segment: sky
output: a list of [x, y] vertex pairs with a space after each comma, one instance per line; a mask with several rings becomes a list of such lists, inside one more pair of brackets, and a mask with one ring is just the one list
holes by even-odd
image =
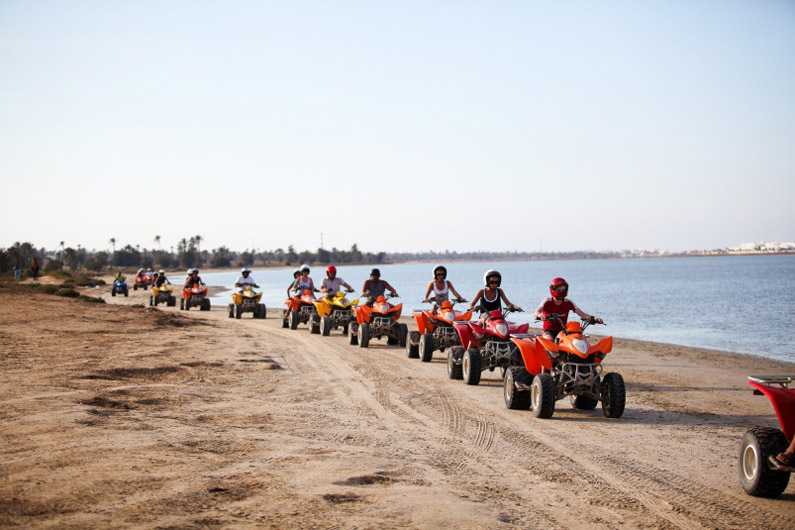
[[509, 1], [411, 0], [398, 2], [346, 1], [94, 1], [0, 0], [0, 248], [27, 241], [53, 250], [64, 244], [99, 250], [127, 245], [175, 247], [180, 239], [201, 235], [203, 248], [312, 250], [357, 247], [368, 252], [465, 251], [686, 250], [720, 248], [753, 241], [795, 241], [795, 2], [788, 0]]

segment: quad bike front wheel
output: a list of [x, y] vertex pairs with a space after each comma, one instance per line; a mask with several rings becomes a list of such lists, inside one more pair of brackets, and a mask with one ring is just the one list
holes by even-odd
[[531, 404], [534, 415], [539, 418], [550, 418], [554, 414], [555, 402], [555, 394], [554, 383], [551, 376], [545, 372], [534, 377], [531, 387]]
[[770, 457], [786, 450], [788, 442], [781, 430], [770, 428], [755, 428], [746, 432], [742, 439], [739, 460], [739, 472], [741, 485], [748, 494], [759, 497], [776, 498], [786, 489], [790, 476], [789, 472], [772, 469], [768, 462]]
[[401, 323], [399, 326], [399, 332], [398, 345], [401, 347], [406, 347], [407, 340], [408, 334], [408, 325]]
[[228, 317], [230, 318], [234, 318], [234, 304], [229, 304], [228, 307]]
[[176, 306], [176, 297], [172, 296], [169, 296], [167, 303], [167, 306], [172, 307]]
[[531, 378], [531, 376], [524, 367], [509, 367], [504, 374], [504, 398], [505, 404], [508, 409], [519, 410], [526, 410], [530, 407], [531, 399], [531, 393], [526, 390], [520, 390], [516, 387], [516, 383], [528, 384]]
[[320, 334], [320, 318], [318, 314], [314, 314], [310, 316], [310, 321], [309, 325], [310, 329], [310, 333], [315, 334]]
[[298, 312], [294, 310], [290, 310], [288, 320], [289, 318], [289, 328], [292, 330], [296, 330], [300, 320], [299, 314]]
[[358, 344], [358, 323], [353, 322], [348, 325], [348, 334], [347, 332], [349, 344], [354, 346]]
[[604, 416], [610, 418], [617, 418], [622, 416], [625, 408], [626, 393], [623, 378], [619, 373], [611, 372], [603, 377], [601, 393], [602, 401], [602, 408]]
[[463, 378], [465, 383], [469, 385], [475, 385], [479, 384], [481, 378], [482, 358], [478, 349], [476, 348], [470, 348], [464, 352], [462, 363]]
[[179, 309], [181, 310], [185, 310], [189, 309], [189, 306], [186, 307], [186, 302], [184, 298], [183, 298], [181, 299], [180, 300], [180, 305]]
[[433, 357], [434, 346], [432, 333], [425, 333], [420, 336], [419, 343], [419, 347], [418, 347], [420, 358], [422, 362], [430, 362]]
[[332, 327], [331, 316], [326, 315], [321, 318], [320, 325], [320, 332], [322, 336], [329, 336]]
[[461, 362], [464, 354], [463, 348], [459, 346], [449, 348], [447, 355], [447, 371], [449, 379], [463, 379], [463, 370]]
[[369, 346], [370, 332], [370, 326], [368, 322], [364, 322], [359, 325], [358, 330], [358, 343], [361, 348], [366, 348]]
[[239, 320], [242, 316], [243, 312], [243, 308], [242, 304], [235, 304], [235, 318]]
[[211, 302], [209, 299], [205, 298], [201, 300], [200, 309], [202, 311], [210, 311], [211, 309]]
[[419, 358], [419, 339], [420, 335], [418, 331], [412, 331], [408, 333], [406, 345], [406, 352], [408, 358]]

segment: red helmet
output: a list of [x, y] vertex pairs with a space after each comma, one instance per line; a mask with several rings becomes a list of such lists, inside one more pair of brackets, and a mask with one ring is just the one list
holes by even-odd
[[[558, 277], [553, 279], [550, 285], [550, 292], [553, 297], [559, 298], [563, 298], [567, 295], [568, 289], [568, 284], [565, 279], [561, 277]], [[561, 293], [556, 290], [562, 286], [565, 287], [564, 291]]]
[[326, 270], [327, 274], [328, 275], [332, 273], [336, 273], [337, 271], [336, 267], [332, 265], [329, 265]]

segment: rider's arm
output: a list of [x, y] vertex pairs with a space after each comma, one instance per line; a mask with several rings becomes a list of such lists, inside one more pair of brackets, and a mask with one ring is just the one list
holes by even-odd
[[470, 309], [474, 309], [483, 294], [483, 289], [482, 289], [477, 292], [477, 293], [473, 299], [469, 306]]
[[[585, 320], [591, 320], [592, 316], [583, 311], [577, 307], [575, 303], [574, 306], [574, 312], [581, 318]], [[603, 320], [601, 318], [597, 317], [593, 317], [594, 318], [595, 322], [602, 324], [603, 324]]]
[[365, 294], [369, 293], [369, 287], [368, 289], [369, 281], [370, 280], [365, 280], [365, 282], [363, 284], [362, 290], [362, 294]]
[[424, 296], [424, 300], [423, 301], [427, 302], [428, 300], [429, 295], [432, 289], [433, 281], [432, 281], [428, 284], [426, 292]]
[[506, 306], [514, 308], [517, 311], [522, 311], [521, 307], [517, 306], [514, 306], [507, 298], [507, 297], [502, 289], [500, 288], [499, 290], [500, 296], [504, 302], [505, 302]]
[[343, 281], [342, 286], [343, 286], [349, 291], [353, 291], [353, 288], [348, 284], [344, 282]]
[[386, 281], [383, 281], [385, 288], [390, 290], [391, 293], [393, 297], [397, 297], [398, 295], [394, 288]]
[[448, 281], [448, 286], [451, 292], [459, 299], [463, 299], [463, 298], [454, 288], [451, 282]]
[[541, 303], [537, 309], [535, 310], [534, 317], [539, 320], [545, 320], [546, 316], [544, 310], [544, 306], [546, 302], [546, 299], [542, 299]]

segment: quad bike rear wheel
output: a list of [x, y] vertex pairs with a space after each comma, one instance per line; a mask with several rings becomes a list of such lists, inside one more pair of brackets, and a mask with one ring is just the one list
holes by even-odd
[[551, 376], [546, 373], [542, 373], [534, 377], [531, 387], [531, 404], [534, 415], [539, 418], [550, 418], [554, 414], [555, 404], [555, 393], [554, 384]]
[[128, 289], [125, 289], [124, 292], [124, 296], [127, 297], [129, 296], [129, 292]]
[[320, 321], [320, 332], [322, 336], [329, 336], [332, 326], [331, 317], [325, 314]]
[[180, 298], [180, 305], [179, 309], [182, 310], [188, 310], [190, 305], [186, 304], [186, 301], [183, 297], [181, 300]]
[[623, 378], [619, 373], [611, 372], [603, 377], [601, 394], [602, 400], [602, 408], [604, 416], [610, 418], [617, 418], [622, 416], [625, 408], [626, 393]]
[[358, 323], [350, 323], [348, 329], [348, 340], [350, 345], [358, 345]]
[[369, 346], [370, 332], [370, 326], [368, 322], [364, 322], [359, 325], [358, 330], [358, 343], [361, 348], [366, 348]]
[[282, 328], [288, 328], [289, 326], [289, 315], [290, 311], [286, 309], [283, 313], [282, 318]]
[[116, 288], [114, 287], [113, 286], [111, 294], [113, 298], [114, 297], [116, 296]]
[[739, 457], [739, 472], [741, 485], [747, 494], [760, 497], [775, 498], [782, 494], [788, 485], [790, 476], [789, 472], [771, 469], [768, 462], [769, 457], [784, 451], [788, 445], [787, 439], [780, 430], [771, 428], [755, 428], [746, 432], [742, 439]]
[[420, 335], [418, 331], [412, 331], [408, 333], [406, 345], [406, 352], [408, 358], [419, 358], [419, 339]]
[[173, 296], [169, 296], [167, 303], [167, 306], [172, 307], [176, 306], [176, 297], [172, 295]]
[[520, 390], [516, 387], [516, 383], [528, 384], [531, 378], [531, 376], [524, 367], [509, 367], [504, 374], [504, 396], [505, 404], [508, 409], [519, 410], [526, 410], [530, 407], [531, 397], [530, 391], [524, 390]]
[[138, 287], [138, 285], [136, 284], [134, 284], [134, 290], [137, 291]]
[[459, 346], [456, 346], [449, 349], [447, 355], [447, 371], [449, 379], [463, 379], [463, 371], [461, 361], [464, 354], [463, 348]]
[[228, 306], [228, 317], [230, 318], [234, 318], [234, 304], [231, 304], [231, 302]]
[[469, 385], [475, 385], [479, 384], [481, 377], [482, 358], [480, 352], [477, 348], [470, 348], [464, 352], [462, 363], [463, 378], [465, 383]]
[[419, 343], [419, 350], [420, 358], [422, 362], [430, 362], [433, 357], [434, 346], [432, 333], [425, 333], [420, 336]]

